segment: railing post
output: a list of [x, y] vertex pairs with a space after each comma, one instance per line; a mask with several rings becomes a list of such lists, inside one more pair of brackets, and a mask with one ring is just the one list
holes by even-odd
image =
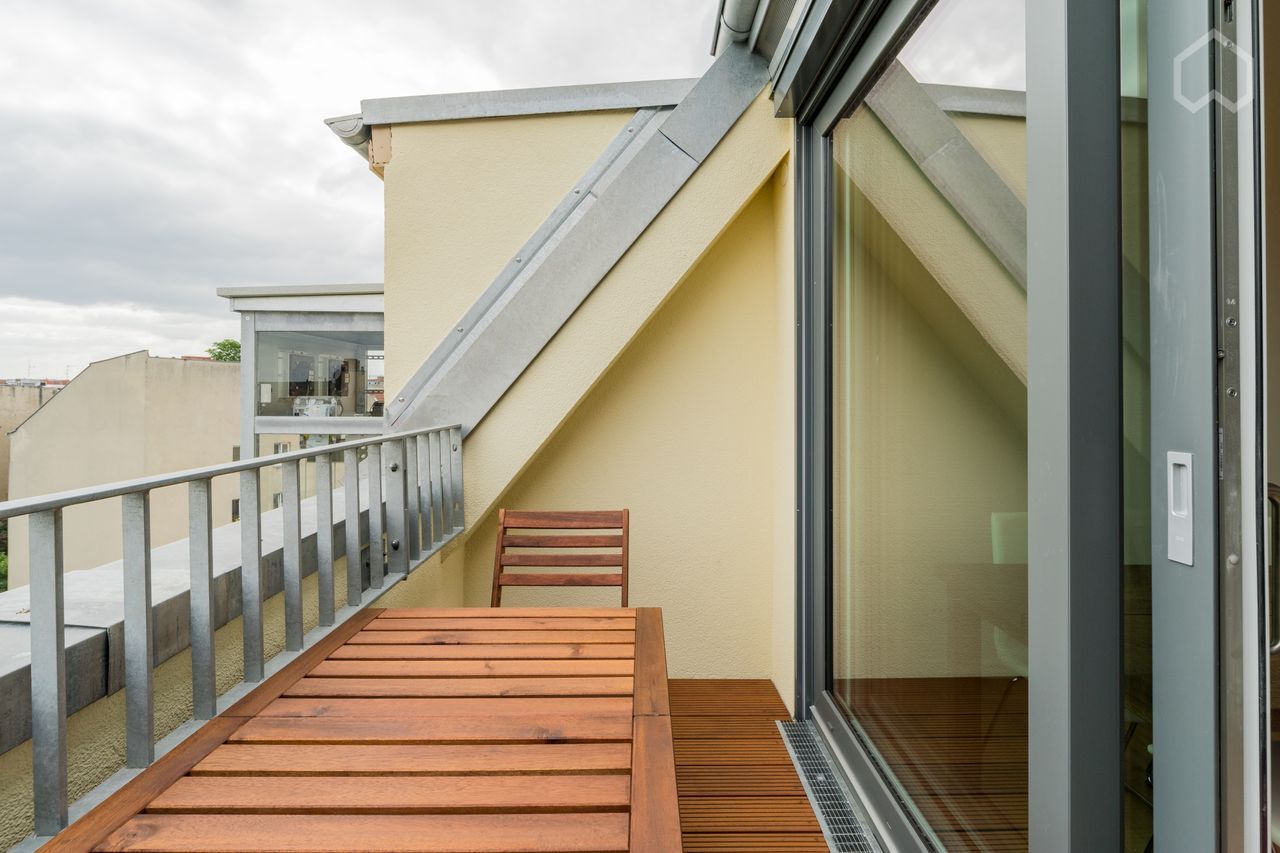
[[299, 462], [295, 460], [281, 463], [282, 478], [283, 556], [283, 577], [285, 612], [285, 648], [289, 651], [301, 650], [303, 642], [303, 622], [301, 592], [301, 540]]
[[333, 505], [333, 486], [331, 457], [327, 452], [315, 457], [316, 483], [316, 541], [318, 596], [318, 624], [325, 627], [333, 625], [335, 620]]
[[421, 433], [412, 439], [416, 448], [417, 474], [416, 480], [421, 520], [421, 551], [426, 552], [433, 551], [434, 544], [432, 499], [431, 495], [430, 458], [427, 435]]
[[448, 430], [440, 430], [438, 434], [439, 438], [442, 499], [443, 538], [448, 537], [454, 528], [454, 492], [452, 480], [451, 437]]
[[463, 484], [463, 466], [462, 449], [463, 439], [461, 427], [451, 427], [448, 433], [450, 443], [451, 481], [453, 504], [452, 528], [455, 532], [465, 526], [465, 514]]
[[126, 766], [132, 768], [148, 767], [154, 759], [153, 626], [151, 581], [149, 492], [125, 494], [122, 499], [122, 528], [124, 580], [125, 697], [126, 705]]
[[31, 677], [34, 808], [35, 830], [38, 835], [54, 835], [66, 826], [68, 818], [65, 667], [62, 530], [62, 510], [52, 509], [29, 515]]
[[381, 448], [380, 444], [373, 444], [368, 446], [367, 467], [367, 479], [369, 498], [368, 520], [369, 530], [370, 587], [383, 588], [385, 571], [384, 560], [384, 527]]
[[261, 681], [264, 675], [264, 642], [262, 605], [260, 478], [258, 468], [240, 472], [241, 578], [241, 590], [243, 637], [244, 680], [251, 683]]
[[355, 607], [361, 603], [363, 590], [362, 575], [360, 507], [359, 490], [359, 467], [358, 448], [343, 450], [345, 515], [344, 533], [346, 560], [347, 605]]
[[386, 501], [388, 548], [388, 571], [392, 573], [408, 574], [408, 547], [407, 538], [405, 449], [403, 440], [392, 440], [385, 443], [386, 455], [385, 463], [387, 491]]
[[420, 492], [418, 484], [418, 455], [416, 437], [407, 437], [403, 442], [405, 461], [404, 469], [406, 485], [407, 504], [406, 508], [407, 522], [407, 543], [409, 559], [416, 563], [422, 559], [421, 532], [421, 515]]
[[441, 471], [441, 437], [439, 431], [433, 431], [427, 434], [429, 454], [429, 471], [431, 498], [431, 509], [433, 545], [437, 546], [441, 544], [444, 538], [445, 520]]
[[214, 623], [212, 581], [212, 513], [211, 480], [192, 480], [188, 485], [189, 519], [190, 615], [190, 631], [192, 659], [192, 681], [193, 719], [208, 720], [216, 716], [216, 673], [214, 655]]

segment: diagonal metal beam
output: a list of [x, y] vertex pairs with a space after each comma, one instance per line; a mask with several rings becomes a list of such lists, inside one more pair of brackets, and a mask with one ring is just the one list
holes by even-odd
[[1027, 282], [1027, 233], [1025, 205], [928, 93], [900, 63], [895, 61], [866, 99], [866, 103], [902, 146], [939, 191], [1025, 291]]
[[670, 114], [643, 112], [622, 133], [633, 140], [617, 139], [588, 174], [589, 185], [575, 187], [526, 247], [501, 274], [388, 406], [388, 423], [400, 428], [447, 418], [469, 431], [484, 417], [682, 187], [761, 91], [768, 77], [764, 61], [739, 44], [729, 47]]

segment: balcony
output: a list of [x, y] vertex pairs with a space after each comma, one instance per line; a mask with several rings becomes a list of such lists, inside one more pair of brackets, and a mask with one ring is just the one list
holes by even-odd
[[[32, 546], [30, 704], [36, 832], [17, 849], [76, 850], [287, 849], [406, 850], [827, 850], [827, 845], [776, 724], [789, 716], [771, 681], [668, 679], [661, 611], [656, 608], [382, 608], [369, 606], [463, 531], [461, 429], [448, 427], [403, 432], [153, 478], [0, 504], [0, 517], [28, 516]], [[69, 806], [72, 778], [67, 715], [69, 671], [96, 663], [68, 656], [64, 578], [59, 562], [64, 507], [120, 497], [126, 551], [120, 573], [123, 595], [124, 767]], [[177, 615], [154, 601], [148, 499], [154, 489], [185, 484], [189, 493], [187, 626], [191, 653], [192, 719], [169, 732], [160, 729], [156, 671], [157, 614]], [[220, 546], [235, 532], [240, 546], [239, 598], [228, 593], [232, 573], [214, 573], [220, 561], [208, 508], [209, 483], [218, 476], [237, 476], [248, 513], [238, 525], [216, 530]], [[283, 652], [271, 658], [263, 610], [275, 590], [264, 581], [265, 526], [279, 518]], [[240, 614], [245, 682], [224, 688], [214, 630]], [[280, 512], [261, 515], [251, 501], [267, 468], [279, 468], [286, 495]], [[317, 499], [300, 498], [299, 468], [316, 465]], [[303, 614], [314, 609], [318, 625], [307, 632]], [[365, 561], [369, 572], [343, 572]]]

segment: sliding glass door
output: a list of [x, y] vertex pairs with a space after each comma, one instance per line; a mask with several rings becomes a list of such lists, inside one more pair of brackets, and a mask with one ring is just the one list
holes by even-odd
[[1025, 57], [1022, 0], [944, 0], [933, 9], [858, 107], [836, 125], [831, 141], [833, 694], [922, 830], [947, 849], [1025, 846], [1027, 821], [1027, 410]]
[[[940, 0], [883, 4], [890, 26], [860, 21], [862, 45], [801, 130], [802, 280], [816, 290], [801, 296], [803, 401], [817, 426], [802, 416], [801, 557], [814, 579], [801, 591], [808, 638], [800, 689], [894, 847], [957, 850], [1076, 849], [1087, 836], [1127, 853], [1263, 849], [1267, 722], [1261, 569], [1260, 401], [1253, 109], [1240, 101], [1254, 68], [1238, 57], [1256, 48], [1250, 3], [1115, 0], [1110, 9], [1072, 0], [1045, 0], [1028, 31], [1029, 0]], [[1091, 20], [1098, 39], [1061, 37], [1061, 27]], [[1058, 149], [1046, 126], [1075, 135]]]

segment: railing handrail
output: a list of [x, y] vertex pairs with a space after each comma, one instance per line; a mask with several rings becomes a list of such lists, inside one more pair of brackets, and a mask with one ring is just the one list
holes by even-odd
[[0, 520], [151, 490], [297, 461], [312, 459], [319, 456], [434, 432], [451, 427], [428, 427], [387, 433], [283, 453], [245, 458], [237, 461], [94, 486], [0, 502]]
[[[261, 469], [279, 466], [281, 473], [282, 588], [285, 654], [298, 653], [305, 647], [300, 467], [312, 459], [316, 468], [315, 549], [318, 624], [323, 630], [336, 624], [335, 462], [342, 460], [346, 605], [361, 607], [445, 546], [465, 527], [461, 425], [413, 429], [200, 468], [0, 503], [0, 519], [24, 516], [28, 519], [30, 671], [34, 825], [38, 835], [54, 835], [68, 824], [67, 707], [63, 546], [63, 508], [121, 496], [126, 768], [143, 769], [155, 760], [155, 726], [150, 500], [153, 489], [187, 484], [192, 715], [198, 722], [218, 714], [214, 597], [212, 479], [224, 475], [240, 475], [240, 581], [244, 682], [260, 682], [266, 674], [261, 494]], [[367, 494], [368, 560], [363, 560], [361, 493]], [[368, 447], [366, 461], [357, 451]], [[369, 593], [364, 592], [367, 566]]]

